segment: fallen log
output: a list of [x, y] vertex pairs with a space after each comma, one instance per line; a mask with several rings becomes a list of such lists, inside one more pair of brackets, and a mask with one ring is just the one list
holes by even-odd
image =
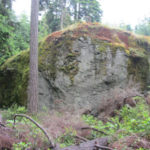
[[104, 138], [99, 138], [89, 141], [82, 143], [78, 145], [71, 146], [64, 148], [60, 148], [56, 147], [52, 150], [114, 150], [112, 149], [108, 147], [107, 148], [108, 142], [108, 138], [106, 137]]

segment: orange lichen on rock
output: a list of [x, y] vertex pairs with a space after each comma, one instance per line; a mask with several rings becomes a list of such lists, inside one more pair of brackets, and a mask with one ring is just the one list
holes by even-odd
[[60, 37], [66, 32], [70, 32], [70, 31], [72, 32], [72, 36], [75, 37], [79, 37], [84, 35], [85, 36], [89, 36], [93, 38], [98, 38], [96, 39], [104, 40], [112, 42], [116, 42], [114, 38], [114, 34], [124, 43], [125, 43], [126, 46], [129, 46], [128, 39], [128, 38], [131, 34], [130, 33], [115, 29], [113, 29], [100, 25], [102, 24], [94, 23], [81, 23], [83, 24], [78, 24], [76, 27], [71, 30], [70, 29], [62, 31], [57, 31], [53, 33], [47, 37], [47, 41], [52, 40], [53, 40]]
[[[94, 39], [102, 41], [106, 41], [106, 42], [110, 43], [116, 47], [120, 47], [124, 48], [125, 52], [127, 51], [128, 52], [127, 55], [131, 55], [132, 53], [132, 51], [137, 51], [138, 54], [136, 55], [140, 57], [139, 55], [142, 54], [141, 57], [145, 54], [144, 53], [144, 51], [147, 47], [147, 45], [150, 45], [148, 40], [144, 37], [140, 37], [133, 34], [133, 33], [117, 29], [113, 29], [105, 26], [98, 23], [78, 23], [80, 24], [75, 24], [63, 30], [59, 31], [57, 31], [48, 36], [46, 39], [47, 42], [53, 41], [57, 39], [63, 38], [69, 35], [69, 40], [70, 38], [74, 39], [74, 40], [79, 38], [80, 37], [89, 37], [94, 40]], [[146, 42], [146, 46], [145, 44]], [[139, 44], [140, 43], [142, 44]]]
[[52, 41], [55, 39], [56, 39], [62, 36], [63, 32], [61, 31], [57, 31], [55, 32], [54, 32], [47, 37], [46, 40], [47, 42]]

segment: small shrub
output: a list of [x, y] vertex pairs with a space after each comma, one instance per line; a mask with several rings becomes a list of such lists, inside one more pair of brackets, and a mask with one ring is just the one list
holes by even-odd
[[13, 149], [16, 150], [24, 150], [30, 147], [31, 145], [31, 143], [20, 142], [16, 144], [13, 144]]
[[76, 135], [76, 131], [74, 129], [70, 128], [66, 128], [66, 132], [60, 136], [57, 140], [57, 142], [61, 143], [60, 144], [60, 147], [64, 148], [65, 147], [75, 144], [75, 140], [74, 136]]
[[6, 110], [2, 111], [2, 115], [4, 120], [12, 120], [14, 115], [17, 114], [23, 114], [27, 112], [26, 108], [22, 106], [19, 106], [15, 104], [13, 105], [9, 108]]
[[[92, 117], [94, 116], [87, 115], [83, 115], [83, 120], [90, 126], [104, 132], [108, 135], [116, 137], [118, 139], [134, 133], [138, 133], [148, 138], [149, 136], [150, 138], [150, 119], [148, 106], [146, 105], [145, 100], [141, 97], [135, 97], [135, 99], [138, 99], [138, 103], [137, 103], [136, 107], [133, 108], [128, 105], [125, 105], [121, 110], [117, 111], [117, 113], [118, 115], [109, 119], [110, 120], [105, 123], [104, 123], [96, 118]], [[92, 134], [92, 138], [105, 136], [105, 134], [100, 133], [96, 133], [95, 130]]]
[[[105, 117], [112, 117], [116, 115], [115, 110], [118, 110], [122, 108], [126, 103], [126, 99], [131, 98], [137, 96], [142, 96], [140, 90], [140, 85], [135, 83], [134, 82], [132, 78], [130, 78], [126, 87], [126, 88], [123, 89], [119, 87], [115, 87], [109, 90], [109, 92], [103, 98], [99, 104], [98, 103], [95, 109], [95, 107], [93, 108], [92, 109], [90, 113], [95, 116], [98, 117], [102, 118]], [[133, 101], [129, 101], [132, 103], [134, 103], [134, 99]], [[136, 103], [135, 104], [136, 106]]]

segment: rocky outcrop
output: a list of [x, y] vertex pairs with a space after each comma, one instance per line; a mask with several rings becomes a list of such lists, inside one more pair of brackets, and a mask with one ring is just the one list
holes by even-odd
[[[70, 28], [66, 30], [53, 33], [39, 44], [39, 107], [42, 108], [46, 107], [58, 109], [66, 107], [72, 109], [94, 107], [103, 101], [105, 96], [108, 96], [108, 92], [113, 88], [118, 87], [122, 89], [126, 87], [131, 76], [134, 81], [140, 83], [141, 88], [144, 89], [147, 85], [149, 81], [149, 61], [148, 57], [150, 49], [150, 46], [147, 39], [136, 37], [130, 33], [114, 29], [110, 29], [97, 24], [79, 24], [74, 28]], [[26, 51], [8, 60], [0, 69], [0, 102], [1, 106], [8, 106], [14, 103], [25, 105], [27, 101], [26, 96], [28, 76], [28, 51]]]

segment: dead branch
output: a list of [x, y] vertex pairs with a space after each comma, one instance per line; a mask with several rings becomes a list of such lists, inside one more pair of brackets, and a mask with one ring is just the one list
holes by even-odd
[[24, 114], [15, 114], [14, 117], [14, 127], [16, 123], [16, 117], [24, 117], [29, 120], [37, 126], [44, 134], [47, 138], [50, 144], [50, 147], [53, 148], [55, 147], [54, 142], [52, 142], [52, 141], [48, 134], [42, 126], [35, 121], [30, 117]]
[[99, 145], [95, 145], [96, 149], [97, 148], [108, 150], [114, 150], [112, 148], [104, 146]]
[[0, 126], [5, 127], [7, 127], [2, 123], [0, 121]]
[[87, 142], [89, 140], [85, 138], [77, 135], [75, 136], [74, 137], [82, 141]]
[[0, 121], [2, 124], [3, 121], [1, 113], [0, 116]]
[[109, 135], [103, 131], [101, 131], [95, 128], [89, 127], [83, 127], [80, 129], [84, 130], [88, 130], [87, 129], [95, 131], [101, 133], [105, 135]]

